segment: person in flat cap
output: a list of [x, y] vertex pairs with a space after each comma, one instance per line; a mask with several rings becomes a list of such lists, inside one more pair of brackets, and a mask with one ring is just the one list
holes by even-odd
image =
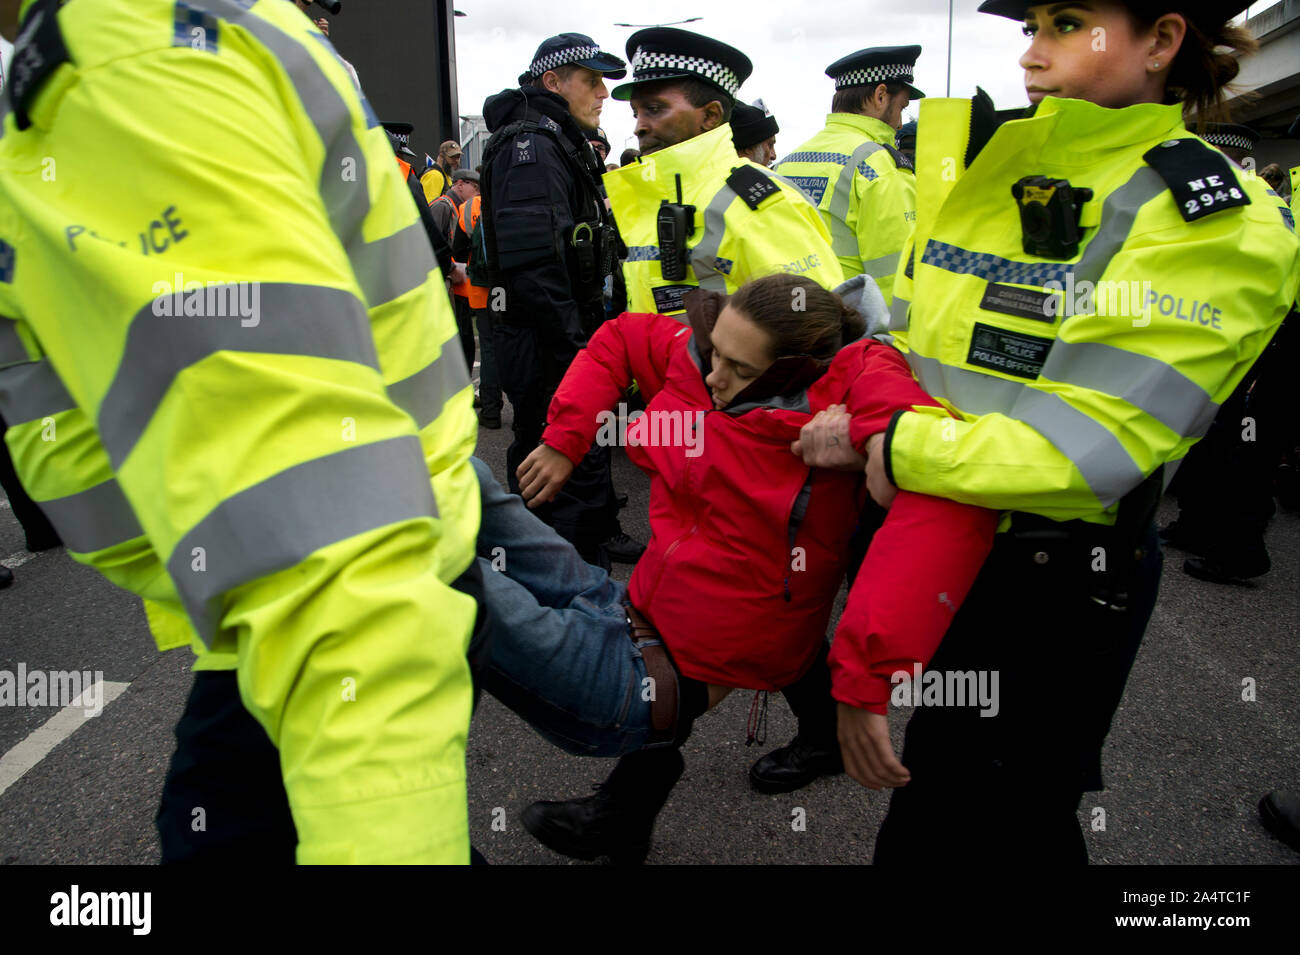
[[[627, 64], [584, 34], [567, 32], [543, 40], [519, 79], [519, 87], [488, 97], [482, 111], [492, 136], [485, 149], [480, 180], [482, 233], [495, 297], [491, 302], [495, 355], [501, 385], [513, 409], [513, 440], [506, 453], [507, 481], [512, 493], [519, 492], [518, 467], [540, 441], [550, 400], [566, 369], [604, 319], [604, 281], [614, 268], [617, 238], [599, 184], [605, 169], [589, 142], [598, 133], [603, 103], [610, 96], [605, 80], [625, 77]], [[635, 563], [645, 547], [624, 533], [619, 523], [608, 447], [596, 446], [581, 463], [563, 493], [535, 512], [575, 545], [587, 562], [607, 568], [612, 560]]]
[[[846, 772], [867, 789], [891, 788], [890, 807], [876, 837], [874, 862], [881, 866], [990, 860], [1012, 872], [1086, 865], [1089, 851], [1078, 809], [1099, 804], [1104, 743], [1113, 725], [1134, 719], [1117, 711], [1157, 600], [1163, 562], [1154, 519], [1166, 481], [1207, 441], [1216, 460], [1239, 458], [1279, 429], [1263, 422], [1243, 441], [1243, 386], [1300, 292], [1300, 240], [1264, 184], [1185, 128], [1186, 116], [1219, 123], [1241, 59], [1258, 48], [1249, 31], [1231, 22], [1247, 0], [1091, 0], [1061, 3], [985, 0], [980, 10], [1013, 20], [1026, 39], [1017, 56], [1030, 106], [1005, 123], [987, 95], [921, 101], [914, 228], [901, 256], [889, 329], [920, 383], [953, 417], [908, 409], [864, 441], [867, 487], [874, 501], [895, 511], [906, 493], [942, 497], [1000, 515], [991, 550], [927, 664], [928, 674], [1000, 673], [996, 709], [980, 711], [950, 697], [910, 710], [901, 760], [893, 750], [887, 709], [871, 709], [891, 688], [854, 698], [846, 676], [861, 669], [865, 649], [837, 633], [831, 649], [832, 695], [840, 702], [838, 734]], [[1266, 554], [1225, 548], [1183, 565], [1193, 576], [1247, 577], [1268, 570]], [[1220, 505], [1256, 522], [1252, 497], [1230, 479], [1215, 484]], [[1265, 807], [1274, 825], [1289, 808], [1293, 833], [1300, 827], [1300, 799]]]
[[846, 277], [865, 273], [878, 285], [888, 304], [891, 300], [898, 255], [913, 223], [915, 192], [910, 163], [895, 146], [895, 136], [908, 103], [925, 95], [912, 85], [914, 65], [922, 50], [919, 45], [865, 48], [833, 62], [825, 72], [836, 84], [825, 128], [777, 164], [776, 171], [803, 189], [813, 199], [830, 229], [837, 256]]
[[[738, 158], [730, 124], [738, 90], [753, 70], [749, 59], [738, 50], [711, 38], [672, 28], [650, 28], [633, 33], [625, 48], [631, 64], [630, 81], [613, 89], [612, 97], [631, 102], [641, 154], [634, 163], [606, 174], [603, 179], [628, 257], [624, 267], [629, 312], [666, 314], [686, 323], [684, 295], [697, 287], [730, 294], [754, 278], [781, 272], [801, 275], [831, 290], [841, 283], [841, 271], [817, 208], [797, 189], [752, 160]], [[596, 814], [589, 799], [534, 803], [524, 812], [524, 826], [538, 839], [559, 852], [589, 858], [625, 849], [639, 827], [650, 827], [683, 770], [682, 756], [676, 746], [635, 753], [621, 759], [613, 774], [621, 784]], [[542, 444], [524, 462], [534, 473], [564, 466], [563, 454]], [[823, 656], [810, 662], [806, 682], [814, 696], [829, 681]], [[834, 709], [828, 726], [818, 727], [834, 741]], [[638, 793], [630, 803], [625, 793]]]
[[730, 124], [732, 129], [734, 145], [738, 155], [770, 168], [776, 158], [775, 138], [780, 129], [775, 117], [759, 106], [737, 103], [734, 109]]
[[1200, 137], [1222, 151], [1238, 166], [1242, 167], [1246, 158], [1250, 156], [1260, 138], [1259, 132], [1248, 126], [1229, 123], [1206, 123]]

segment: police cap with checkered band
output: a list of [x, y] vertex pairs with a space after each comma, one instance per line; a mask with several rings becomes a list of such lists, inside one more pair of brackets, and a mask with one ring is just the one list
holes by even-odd
[[569, 65], [576, 65], [592, 70], [612, 79], [622, 79], [626, 74], [626, 63], [620, 58], [604, 51], [588, 36], [576, 33], [564, 33], [545, 40], [538, 47], [528, 69], [518, 77], [521, 87], [548, 71]]
[[923, 98], [925, 94], [911, 85], [915, 63], [922, 50], [920, 45], [867, 48], [848, 55], [831, 64], [824, 72], [836, 82], [836, 90], [859, 86], [874, 86], [880, 83], [902, 83], [907, 89], [909, 98], [913, 100]]
[[655, 27], [641, 30], [633, 34], [627, 42], [626, 51], [631, 63], [632, 81], [614, 88], [610, 95], [617, 100], [629, 100], [638, 85], [669, 79], [692, 79], [702, 81], [720, 90], [734, 100], [741, 85], [751, 75], [753, 68], [750, 59], [737, 49], [706, 36], [669, 27]]
[[[1210, 144], [1220, 148], [1229, 148], [1252, 152], [1261, 135], [1258, 131], [1246, 125], [1222, 123], [1207, 123], [1202, 138]], [[1195, 127], [1189, 127], [1193, 132]]]

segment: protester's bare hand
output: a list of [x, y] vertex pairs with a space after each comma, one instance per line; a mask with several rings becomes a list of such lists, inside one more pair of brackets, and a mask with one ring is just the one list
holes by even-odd
[[910, 781], [910, 774], [898, 759], [891, 744], [888, 717], [842, 703], [838, 703], [838, 737], [846, 773], [866, 788], [877, 790], [902, 786]]
[[521, 495], [531, 509], [553, 499], [570, 477], [575, 466], [564, 454], [545, 445], [539, 445], [521, 463], [517, 470]]
[[866, 445], [867, 459], [865, 470], [868, 491], [875, 502], [882, 508], [889, 509], [898, 490], [888, 478], [885, 468], [884, 433], [877, 433], [868, 438]]
[[329, 23], [327, 19], [323, 17], [316, 19], [314, 22], [325, 36], [329, 37]]
[[791, 443], [791, 451], [802, 458], [808, 466], [850, 471], [860, 471], [866, 466], [866, 458], [856, 452], [849, 439], [850, 416], [845, 405], [831, 405], [827, 409], [820, 411], [801, 428], [799, 439]]
[[467, 281], [467, 269], [464, 264], [457, 262], [452, 265], [449, 278], [453, 285], [460, 285]]

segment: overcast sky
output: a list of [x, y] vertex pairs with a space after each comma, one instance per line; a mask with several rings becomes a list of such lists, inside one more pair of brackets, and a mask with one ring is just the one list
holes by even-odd
[[[563, 32], [587, 33], [604, 49], [626, 59], [625, 45], [634, 28], [613, 26], [619, 22], [640, 24], [665, 23], [699, 15], [704, 19], [678, 27], [707, 35], [739, 48], [754, 62], [754, 72], [740, 89], [739, 98], [748, 103], [760, 97], [776, 117], [781, 131], [777, 138], [778, 158], [795, 149], [823, 126], [835, 85], [824, 73], [825, 67], [846, 54], [862, 48], [919, 43], [922, 47], [913, 84], [930, 96], [944, 96], [947, 79], [948, 0], [722, 0], [561, 0], [545, 3], [516, 0], [457, 0], [455, 7], [468, 15], [455, 19], [460, 114], [480, 114], [485, 97], [513, 85], [543, 38]], [[1027, 104], [1018, 59], [1029, 43], [1013, 20], [977, 13], [978, 0], [954, 0], [951, 96], [971, 96], [977, 84], [986, 90], [1000, 109]], [[635, 144], [630, 106], [611, 97], [605, 103], [601, 123], [616, 153]], [[1251, 15], [1271, 6], [1276, 0], [1254, 3]], [[904, 119], [916, 119], [918, 103], [911, 104]]]
[[[794, 150], [823, 126], [834, 84], [824, 73], [825, 67], [845, 54], [867, 47], [919, 43], [924, 48], [916, 66], [915, 85], [930, 96], [944, 96], [947, 79], [948, 0], [691, 0], [456, 0], [456, 7], [468, 16], [455, 18], [460, 114], [481, 115], [484, 98], [514, 84], [543, 38], [563, 32], [588, 33], [604, 49], [625, 58], [625, 41], [635, 30], [614, 23], [666, 23], [699, 15], [702, 19], [680, 27], [717, 38], [741, 50], [754, 62], [754, 72], [740, 90], [740, 98], [749, 103], [761, 97], [782, 128], [777, 140], [778, 157]], [[983, 86], [1000, 109], [1025, 104], [1023, 72], [1016, 63], [1028, 42], [1014, 21], [976, 12], [979, 0], [954, 0], [951, 96], [972, 96], [976, 85]], [[616, 152], [635, 144], [630, 106], [611, 97], [605, 104], [601, 122]], [[1254, 16], [1278, 0], [1260, 0], [1247, 11]], [[917, 103], [912, 103], [905, 118], [916, 119]], [[380, 0], [349, 0], [357, 4]]]

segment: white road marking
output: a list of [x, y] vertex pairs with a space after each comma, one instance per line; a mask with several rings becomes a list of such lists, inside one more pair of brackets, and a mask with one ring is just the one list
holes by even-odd
[[[82, 703], [83, 699], [95, 689], [93, 685], [35, 730], [0, 758], [0, 795], [38, 763], [61, 742], [91, 718]], [[123, 693], [130, 683], [103, 681], [100, 695], [101, 706], [105, 707]], [[92, 694], [91, 699], [97, 698], [97, 694]]]
[[12, 570], [35, 558], [38, 554], [25, 551], [20, 551], [3, 560], [0, 560], [0, 564]]

